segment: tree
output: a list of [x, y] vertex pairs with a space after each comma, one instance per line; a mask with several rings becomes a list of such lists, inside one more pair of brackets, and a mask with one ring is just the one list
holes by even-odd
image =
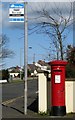
[[[72, 3], [67, 3], [67, 5], [66, 7], [64, 2], [64, 4], [60, 3], [62, 4], [57, 3], [53, 3], [53, 8], [51, 5], [50, 8], [51, 8], [49, 11], [48, 6], [49, 3], [47, 3], [43, 8], [41, 7], [37, 10], [36, 8], [35, 13], [36, 13], [38, 17], [35, 18], [36, 22], [28, 29], [31, 30], [30, 34], [34, 32], [41, 34], [44, 34], [48, 36], [51, 40], [54, 45], [54, 46], [56, 49], [57, 55], [57, 59], [62, 59], [63, 61], [64, 57], [64, 52], [65, 54], [64, 50], [65, 52], [64, 48], [65, 49], [63, 42], [67, 36], [65, 31], [71, 24], [73, 20], [72, 19]], [[52, 5], [51, 2], [50, 4]], [[68, 5], [68, 10], [67, 8]], [[67, 11], [67, 16], [66, 14]], [[43, 3], [39, 3], [41, 4]], [[41, 6], [43, 5], [39, 5]], [[63, 7], [60, 7], [61, 6]]]
[[67, 48], [67, 59], [69, 63], [75, 65], [75, 47], [73, 47], [70, 45], [68, 45]]
[[75, 78], [75, 47], [71, 45], [68, 45], [67, 48], [67, 59], [68, 63], [66, 67], [66, 77], [73, 78]]
[[67, 64], [66, 69], [66, 77], [69, 78], [75, 78], [75, 66], [71, 65], [72, 64]]
[[13, 51], [8, 49], [7, 45], [9, 41], [9, 39], [5, 34], [1, 34], [3, 35], [0, 35], [0, 56], [1, 64], [2, 66], [2, 62], [4, 59], [12, 57], [14, 54], [14, 52]]

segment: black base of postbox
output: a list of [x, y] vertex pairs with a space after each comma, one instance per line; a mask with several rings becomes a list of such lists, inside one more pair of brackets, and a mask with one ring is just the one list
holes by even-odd
[[54, 116], [62, 116], [66, 115], [66, 106], [52, 106], [51, 109], [51, 115]]

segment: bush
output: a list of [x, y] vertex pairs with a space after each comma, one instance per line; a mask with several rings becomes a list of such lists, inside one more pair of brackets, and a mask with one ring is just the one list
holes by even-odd
[[2, 70], [2, 80], [6, 79], [8, 82], [9, 77], [9, 73], [8, 70], [4, 70], [6, 69]]
[[31, 76], [31, 72], [28, 68], [27, 73], [28, 71], [27, 75], [28, 73], [28, 77]]
[[69, 64], [66, 66], [66, 78], [75, 78], [75, 68]]

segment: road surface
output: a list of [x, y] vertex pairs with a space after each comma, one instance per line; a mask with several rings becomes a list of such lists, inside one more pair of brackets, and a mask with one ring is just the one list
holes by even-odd
[[[3, 84], [2, 87], [2, 102], [9, 101], [7, 100], [11, 101], [9, 100], [19, 98], [23, 96], [24, 96], [24, 82], [19, 82], [21, 83], [15, 83]], [[28, 85], [27, 83], [28, 88], [27, 91], [28, 89], [27, 93], [27, 97], [30, 98], [30, 97], [33, 98], [34, 97], [35, 98], [37, 94], [36, 95], [37, 91], [37, 80], [28, 80]]]

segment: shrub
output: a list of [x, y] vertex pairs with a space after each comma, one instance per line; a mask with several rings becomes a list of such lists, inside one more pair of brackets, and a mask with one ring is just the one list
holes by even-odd
[[75, 78], [75, 68], [71, 65], [69, 63], [66, 67], [66, 78]]
[[2, 70], [2, 80], [5, 79], [8, 81], [9, 77], [9, 73], [8, 70], [4, 70], [6, 69]]

